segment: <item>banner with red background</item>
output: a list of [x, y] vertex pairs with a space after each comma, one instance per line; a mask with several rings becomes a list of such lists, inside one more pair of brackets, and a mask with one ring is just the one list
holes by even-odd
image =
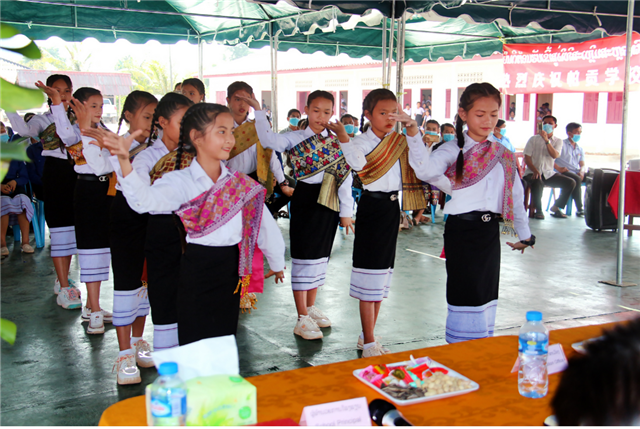
[[[552, 44], [505, 44], [503, 58], [505, 75], [503, 89], [506, 94], [581, 92], [623, 92], [626, 46], [626, 35], [620, 35], [574, 44], [570, 43]], [[633, 39], [630, 75], [631, 90], [640, 90], [640, 34], [633, 32]]]

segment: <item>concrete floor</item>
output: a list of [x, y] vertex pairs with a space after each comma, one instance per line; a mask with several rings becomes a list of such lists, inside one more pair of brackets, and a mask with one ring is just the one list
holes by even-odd
[[[16, 245], [2, 262], [1, 316], [18, 324], [18, 336], [14, 346], [1, 344], [1, 389], [0, 416], [2, 425], [96, 425], [104, 409], [117, 401], [142, 394], [145, 386], [157, 377], [156, 369], [142, 369], [142, 385], [119, 387], [111, 371], [118, 350], [115, 329], [109, 324], [105, 335], [91, 336], [85, 334], [86, 324], [80, 324], [80, 311], [67, 311], [57, 306], [52, 291], [55, 275], [47, 247], [25, 256]], [[596, 233], [586, 227], [583, 219], [574, 217], [564, 220], [548, 217], [543, 221], [531, 220], [533, 233], [539, 238], [536, 248], [521, 255], [503, 247], [500, 296], [495, 335], [514, 334], [524, 321], [525, 311], [534, 309], [543, 311], [545, 320], [552, 329], [621, 320], [637, 316], [640, 309], [640, 287], [620, 288], [603, 285], [597, 281], [615, 279], [616, 234], [609, 232]], [[353, 236], [339, 232], [329, 265], [328, 282], [319, 292], [317, 305], [331, 318], [334, 327], [324, 330], [324, 340], [309, 342], [292, 335], [296, 317], [289, 281], [277, 286], [269, 281], [254, 313], [241, 315], [238, 336], [241, 374], [249, 376], [359, 358], [355, 345], [360, 329], [358, 301], [348, 296]], [[438, 212], [436, 225], [426, 225], [400, 232], [394, 277], [390, 296], [383, 304], [376, 331], [386, 346], [395, 352], [443, 344], [446, 312], [444, 261], [438, 259], [443, 245], [443, 216]], [[640, 283], [640, 235], [625, 239], [624, 280]], [[105, 308], [112, 308], [112, 281], [102, 287], [102, 302]], [[288, 220], [280, 219], [279, 224], [288, 243]], [[152, 344], [153, 327], [148, 321], [144, 337]], [[74, 257], [71, 278], [79, 280], [79, 268]], [[86, 298], [86, 288], [81, 284], [82, 294]]]

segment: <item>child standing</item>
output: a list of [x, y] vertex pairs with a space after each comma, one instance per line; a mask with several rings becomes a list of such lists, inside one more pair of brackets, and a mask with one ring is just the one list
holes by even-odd
[[[516, 243], [507, 243], [512, 249], [521, 251], [535, 244], [535, 237], [530, 233], [527, 216], [522, 205], [523, 191], [513, 153], [499, 143], [488, 140], [496, 125], [501, 102], [500, 92], [488, 82], [469, 85], [461, 96], [456, 124], [456, 139], [445, 143], [435, 151], [424, 150], [422, 163], [417, 173], [418, 178], [436, 186], [451, 196], [443, 212], [449, 215], [445, 226], [444, 249], [446, 255], [448, 315], [446, 322], [446, 340], [450, 343], [493, 336], [498, 297], [500, 264], [500, 217], [504, 222], [503, 233], [516, 233], [522, 240]], [[462, 132], [465, 121], [469, 130]]]
[[191, 107], [184, 116], [180, 136], [180, 152], [198, 153], [189, 168], [169, 172], [151, 186], [132, 167], [128, 157], [129, 146], [137, 131], [126, 139], [112, 135], [105, 138], [105, 142], [119, 159], [123, 176], [120, 180], [125, 194], [132, 207], [142, 213], [150, 210], [177, 211], [185, 226], [187, 243], [180, 269], [180, 287], [178, 291], [178, 311], [179, 337], [181, 345], [212, 337], [235, 334], [237, 329], [240, 297], [249, 281], [253, 249], [256, 244], [266, 255], [276, 279], [282, 281], [284, 265], [284, 242], [276, 223], [264, 208], [265, 189], [246, 175], [226, 168], [224, 163], [235, 143], [232, 131], [234, 127], [233, 119], [227, 108], [218, 104], [201, 103]]
[[[149, 367], [154, 365], [149, 344], [142, 338], [146, 319], [149, 312], [149, 302], [146, 284], [141, 281], [145, 261], [144, 252], [148, 214], [139, 214], [131, 209], [122, 193], [121, 185], [116, 184], [116, 193], [111, 207], [109, 232], [112, 267], [114, 278], [113, 324], [116, 328], [120, 352], [116, 362], [118, 368], [117, 381], [119, 385], [141, 383], [139, 367]], [[123, 137], [128, 137], [133, 131], [143, 131], [132, 143], [129, 153], [130, 162], [147, 147], [155, 109], [158, 103], [156, 98], [148, 92], [134, 91], [126, 97], [118, 127], [119, 131], [123, 121], [129, 124], [129, 130]], [[113, 171], [120, 172], [120, 166], [116, 156], [110, 156], [108, 150], [103, 149], [104, 160]], [[102, 135], [85, 129], [84, 135], [102, 140]]]
[[7, 112], [14, 131], [24, 137], [28, 136], [42, 141], [43, 147], [42, 155], [46, 157], [42, 179], [44, 193], [47, 197], [45, 207], [45, 219], [49, 229], [51, 238], [51, 255], [57, 276], [54, 287], [58, 305], [66, 309], [80, 309], [82, 305], [80, 292], [68, 278], [72, 254], [77, 254], [73, 211], [74, 193], [77, 177], [73, 167], [73, 163], [68, 156], [65, 146], [78, 143], [81, 139], [80, 129], [71, 123], [76, 121], [69, 107], [72, 91], [72, 84], [68, 75], [54, 74], [48, 77], [45, 84], [40, 81], [36, 82], [37, 87], [43, 90], [48, 97], [50, 111], [41, 115], [36, 115], [27, 123], [16, 113]]
[[[371, 126], [367, 131], [355, 137], [351, 143], [341, 143], [348, 164], [358, 173], [364, 187], [357, 209], [350, 296], [360, 300], [360, 315], [363, 330], [357, 342], [357, 348], [363, 351], [362, 357], [383, 355], [386, 351], [375, 338], [374, 331], [382, 300], [388, 296], [392, 278], [400, 218], [399, 191], [402, 191], [402, 210], [412, 210], [425, 206], [423, 189], [413, 170], [419, 163], [424, 148], [416, 121], [402, 111], [393, 93], [386, 89], [377, 89], [370, 92], [363, 101], [363, 123], [365, 116]], [[402, 122], [408, 132], [406, 136], [392, 131], [397, 121]], [[334, 126], [342, 142], [342, 133], [346, 133], [343, 126]]]
[[194, 104], [197, 103], [205, 102], [205, 85], [200, 79], [196, 78], [189, 78], [182, 82], [180, 89], [181, 93], [191, 100]]
[[328, 261], [339, 222], [348, 234], [349, 229], [353, 230], [352, 222], [353, 200], [351, 186], [352, 182], [351, 171], [343, 156], [339, 138], [327, 130], [334, 108], [334, 96], [326, 91], [314, 91], [308, 97], [305, 112], [308, 117], [307, 129], [281, 134], [273, 133], [266, 115], [255, 97], [243, 97], [244, 101], [256, 110], [256, 128], [260, 141], [264, 146], [280, 152], [289, 151], [297, 180], [296, 190], [291, 200], [290, 239], [292, 263], [292, 287], [298, 315], [294, 333], [308, 340], [324, 338], [320, 327], [331, 327], [331, 321], [315, 304], [318, 288], [325, 283]]
[[[110, 167], [105, 170], [101, 158], [101, 150], [98, 146], [90, 144], [91, 139], [84, 137], [79, 143], [67, 146], [68, 151], [75, 161], [75, 170], [78, 176], [74, 197], [74, 211], [79, 264], [81, 269], [80, 279], [87, 287], [87, 302], [82, 312], [82, 319], [89, 322], [87, 329], [87, 334], [104, 334], [104, 323], [112, 323], [112, 314], [101, 308], [99, 302], [101, 281], [108, 281], [110, 260], [109, 235], [109, 213], [115, 190], [115, 178]], [[70, 102], [78, 120], [79, 127], [83, 129], [95, 128], [102, 125], [101, 120], [103, 107], [103, 97], [97, 89], [84, 87], [77, 90]]]

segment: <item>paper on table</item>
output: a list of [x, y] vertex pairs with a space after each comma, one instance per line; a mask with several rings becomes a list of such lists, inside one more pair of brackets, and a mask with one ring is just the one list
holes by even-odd
[[[549, 346], [548, 350], [547, 365], [547, 370], [549, 375], [560, 372], [564, 371], [568, 366], [568, 362], [566, 357], [564, 353], [562, 345], [560, 343]], [[519, 370], [520, 362], [520, 358], [518, 357], [511, 371], [511, 373], [517, 372]]]
[[216, 375], [235, 375], [239, 374], [239, 364], [237, 346], [234, 335], [205, 339], [182, 346], [165, 350], [154, 352], [153, 355], [154, 363], [157, 369], [163, 362], [176, 362], [178, 365], [180, 378], [184, 381], [197, 377]]

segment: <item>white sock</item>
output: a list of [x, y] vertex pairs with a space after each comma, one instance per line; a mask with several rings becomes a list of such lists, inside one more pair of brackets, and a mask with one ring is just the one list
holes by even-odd
[[136, 343], [141, 339], [143, 338], [141, 337], [132, 337], [131, 340], [130, 345], [131, 343], [132, 348], [134, 347], [135, 343]]
[[376, 345], [375, 341], [371, 343], [364, 344], [363, 349], [364, 350], [366, 350], [370, 348], [375, 346]]
[[362, 331], [359, 336], [360, 339], [364, 340], [364, 335]]
[[119, 352], [119, 357], [122, 357], [128, 355], [133, 355], [134, 353], [134, 352], [133, 348], [125, 350]]

